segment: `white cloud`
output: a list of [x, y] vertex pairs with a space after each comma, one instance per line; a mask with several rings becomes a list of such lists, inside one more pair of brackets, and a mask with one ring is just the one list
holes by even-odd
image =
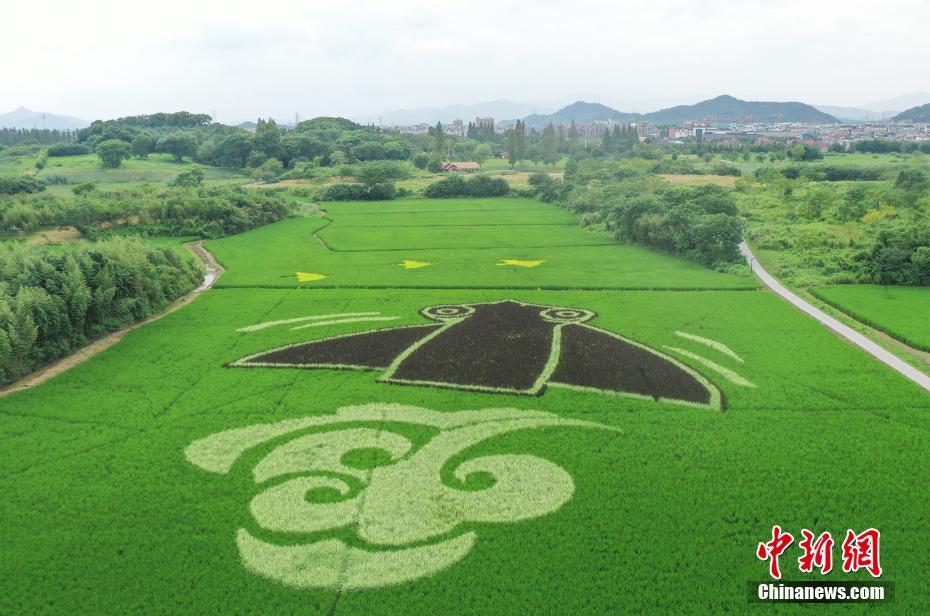
[[922, 32], [930, 21], [930, 4], [915, 0], [889, 0], [883, 3], [833, 0], [706, 1], [660, 0], [526, 2], [477, 0], [462, 4], [405, 0], [332, 2], [287, 0], [266, 5], [237, 2], [164, 0], [152, 6], [106, 0], [50, 1], [43, 3], [40, 17], [29, 3], [11, 3], [3, 8], [4, 23], [32, 25], [5, 29], [0, 45], [5, 71], [0, 92], [0, 110], [20, 106], [93, 118], [167, 110], [218, 111], [220, 119], [231, 121], [265, 115], [289, 119], [294, 113], [354, 115], [401, 107], [468, 103], [505, 97], [516, 100], [569, 102], [578, 98], [595, 99], [632, 111], [690, 102], [725, 92], [745, 98], [853, 105], [930, 88], [920, 63], [930, 56], [930, 38]]

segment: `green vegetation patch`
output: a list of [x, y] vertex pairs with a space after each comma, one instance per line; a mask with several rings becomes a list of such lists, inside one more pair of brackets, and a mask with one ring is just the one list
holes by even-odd
[[[452, 199], [334, 204], [323, 217], [290, 219], [208, 244], [228, 269], [223, 284], [181, 309], [131, 333], [105, 352], [42, 385], [0, 399], [0, 526], [5, 532], [0, 612], [120, 613], [151, 609], [167, 612], [457, 613], [467, 609], [486, 613], [680, 612], [682, 591], [699, 613], [745, 610], [745, 581], [763, 577], [767, 567], [753, 553], [775, 522], [786, 528], [880, 528], [885, 574], [896, 583], [896, 608], [918, 614], [930, 610], [930, 579], [925, 574], [925, 493], [911, 488], [930, 482], [930, 396], [744, 276], [715, 272], [683, 259], [635, 246], [570, 244], [580, 233], [557, 207], [519, 200]], [[609, 371], [595, 372], [603, 336], [562, 344], [584, 354], [562, 354], [543, 396], [445, 387], [390, 386], [380, 380], [396, 355], [363, 343], [351, 351], [380, 369], [228, 369], [230, 362], [279, 349], [433, 325], [418, 311], [455, 318], [471, 306], [482, 331], [476, 308], [509, 301], [541, 307], [573, 307], [559, 333], [609, 333], [692, 369], [722, 393], [727, 412], [642, 396], [611, 395], [595, 390]], [[415, 361], [419, 374], [459, 359], [466, 376], [483, 345], [498, 350], [525, 328], [494, 324], [501, 337], [467, 346], [462, 337]], [[391, 233], [348, 237], [361, 252], [333, 252], [314, 233], [341, 225], [384, 225]], [[462, 236], [507, 227], [516, 246], [479, 249]], [[448, 249], [416, 231], [418, 211], [429, 217]], [[660, 367], [647, 366], [644, 380], [667, 377]], [[835, 569], [825, 580], [862, 579]], [[532, 248], [541, 237], [558, 248]], [[699, 557], [682, 558], [683, 545]]]
[[912, 347], [930, 353], [930, 288], [922, 287], [901, 287], [870, 285], [835, 285], [831, 286], [811, 288], [810, 291], [814, 296], [848, 314], [856, 319], [897, 339]]
[[[127, 611], [140, 604], [203, 612], [246, 610], [260, 602], [288, 610], [328, 612], [336, 602], [349, 612], [437, 609], [453, 612], [464, 600], [488, 610], [609, 610], [613, 606], [674, 611], [679, 599], [667, 593], [681, 583], [677, 554], [698, 536], [705, 556], [687, 567], [691, 599], [701, 606], [745, 606], [744, 581], [764, 574], [765, 566], [752, 555], [774, 520], [798, 529], [816, 518], [822, 527], [881, 527], [888, 574], [895, 577], [901, 609], [925, 612], [930, 585], [919, 566], [925, 556], [911, 529], [920, 527], [924, 503], [921, 491], [901, 488], [930, 479], [925, 452], [930, 445], [930, 399], [913, 385], [766, 292], [514, 291], [470, 290], [222, 289], [209, 291], [194, 303], [128, 335], [124, 342], [38, 388], [0, 400], [0, 448], [5, 456], [3, 526], [14, 530], [0, 569], [9, 589], [0, 599], [2, 612], [40, 611], [50, 596], [83, 611]], [[598, 313], [590, 324], [659, 349], [669, 345], [705, 356], [753, 381], [757, 388], [739, 387], [708, 373], [730, 402], [726, 413], [555, 387], [541, 397], [384, 385], [376, 373], [339, 370], [231, 370], [222, 366], [243, 356], [290, 344], [371, 330], [371, 322], [343, 323], [292, 331], [288, 326], [236, 331], [260, 323], [350, 311], [400, 317], [385, 327], [423, 323], [417, 312], [424, 305], [500, 301], [509, 298], [542, 305], [581, 306]], [[535, 412], [617, 428], [623, 432], [552, 425], [500, 433], [457, 452], [442, 447], [442, 467], [418, 471], [438, 490], [495, 495], [490, 511], [514, 511], [499, 491], [521, 459], [538, 458], [562, 469], [528, 478], [533, 492], [508, 492], [518, 501], [541, 504], [537, 491], [563, 496], [531, 515], [495, 518], [465, 504], [453, 511], [471, 513], [445, 534], [430, 533], [461, 520], [425, 510], [431, 491], [412, 481], [401, 491], [395, 481], [353, 479], [361, 473], [344, 448], [382, 448], [398, 459], [393, 442], [417, 452], [438, 450], [445, 428], [385, 416], [304, 428], [240, 451], [224, 474], [189, 462], [191, 444], [231, 430], [292, 421], [332, 421], [340, 408], [376, 404], [411, 406], [450, 418], [461, 411], [477, 411], [496, 422], [507, 407], [527, 421]], [[444, 568], [358, 592], [348, 576], [321, 588], [295, 583], [277, 558], [260, 558], [262, 544], [279, 548], [331, 542], [372, 553], [439, 544], [475, 532], [475, 542], [459, 560], [449, 555]], [[332, 509], [367, 490], [391, 488], [406, 499], [369, 520], [425, 520], [420, 538], [368, 534]], [[320, 473], [320, 458], [307, 459], [295, 473], [256, 478], [253, 471], [279, 447], [323, 433], [338, 465]], [[339, 500], [329, 503], [332, 493], [312, 492], [305, 502], [288, 495], [279, 508], [267, 507], [269, 490], [312, 477], [338, 479]], [[321, 514], [327, 530], [282, 526], [303, 502]], [[679, 331], [724, 344], [744, 363], [702, 342], [682, 338]], [[350, 440], [347, 430], [374, 430], [379, 441]], [[477, 466], [490, 455], [515, 463]], [[831, 460], [801, 465], [828, 449]], [[570, 498], [560, 489], [567, 474], [573, 487]], [[498, 482], [482, 481], [478, 471], [491, 472]], [[209, 583], [190, 586], [192, 571]], [[375, 468], [399, 473], [396, 463]], [[785, 489], [785, 480], [810, 489]], [[564, 585], [566, 571], [573, 571], [571, 588]], [[398, 570], [378, 565], [373, 574]]]
[[[169, 155], [151, 155], [146, 159], [131, 158], [124, 160], [119, 168], [105, 168], [97, 155], [79, 155], [51, 159], [38, 177], [54, 176], [63, 178], [66, 184], [77, 184], [85, 182], [97, 182], [103, 185], [112, 184], [116, 185], [128, 183], [165, 183], [171, 181], [180, 173], [194, 166], [191, 162], [177, 162]], [[236, 181], [240, 183], [246, 181], [245, 177], [237, 171], [215, 167], [203, 166], [207, 182], [222, 181]]]
[[[557, 207], [529, 199], [415, 199], [376, 203], [326, 203], [325, 218], [312, 217], [287, 220], [240, 235], [210, 242], [209, 247], [228, 271], [219, 284], [228, 287], [257, 286], [298, 287], [296, 272], [318, 272], [327, 278], [307, 284], [307, 288], [334, 287], [389, 287], [604, 288], [753, 289], [759, 286], [746, 272], [742, 275], [725, 274], [645, 248], [619, 244], [608, 236], [580, 229], [573, 215]], [[542, 263], [535, 267], [509, 266], [507, 262]], [[405, 267], [405, 262], [429, 264], [422, 267]]]

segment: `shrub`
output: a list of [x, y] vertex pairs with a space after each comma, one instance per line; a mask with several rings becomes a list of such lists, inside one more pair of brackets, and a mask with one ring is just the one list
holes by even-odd
[[413, 158], [412, 162], [416, 168], [422, 170], [426, 169], [430, 159], [429, 155], [423, 152], [418, 152]]
[[65, 175], [61, 174], [45, 174], [42, 179], [49, 185], [68, 185], [71, 181], [69, 177]]
[[205, 175], [203, 171], [199, 167], [195, 165], [188, 170], [179, 174], [169, 184], [169, 186], [178, 187], [198, 187], [202, 186]]
[[478, 197], [487, 197], [506, 196], [510, 191], [509, 185], [505, 179], [488, 175], [479, 175], [473, 176], [466, 181], [466, 185], [468, 193], [467, 196]]
[[38, 193], [46, 189], [46, 184], [43, 180], [30, 176], [21, 176], [10, 178], [0, 178], [0, 194]]
[[396, 197], [396, 189], [392, 183], [385, 182], [372, 184], [352, 183], [335, 184], [327, 187], [320, 192], [319, 199], [323, 201], [357, 201], [390, 200]]
[[727, 176], [731, 176], [740, 177], [742, 174], [739, 168], [732, 165], [718, 164], [713, 169], [713, 174], [718, 175]]
[[452, 175], [439, 181], [429, 184], [424, 191], [424, 196], [432, 198], [446, 198], [467, 196], [467, 190], [465, 181], [463, 177], [456, 175]]
[[509, 184], [502, 178], [485, 175], [476, 175], [466, 180], [461, 176], [457, 175], [450, 175], [449, 177], [429, 185], [424, 192], [425, 196], [433, 198], [470, 197], [487, 197], [504, 196], [510, 193]]
[[532, 196], [536, 197], [545, 202], [554, 202], [560, 197], [563, 186], [563, 182], [558, 181], [547, 174], [541, 173], [534, 173], [529, 177], [528, 182]]
[[129, 158], [131, 154], [131, 148], [130, 144], [124, 141], [116, 139], [112, 139], [98, 143], [95, 150], [104, 167], [117, 168], [122, 164], [122, 161]]
[[92, 154], [91, 148], [86, 145], [78, 143], [68, 143], [66, 144], [58, 144], [50, 146], [47, 150], [49, 157], [63, 157]]
[[836, 166], [828, 165], [814, 168], [818, 173], [818, 179], [834, 182], [839, 181], [873, 181], [882, 180], [883, 169], [875, 167], [870, 168], [845, 165], [838, 165]]

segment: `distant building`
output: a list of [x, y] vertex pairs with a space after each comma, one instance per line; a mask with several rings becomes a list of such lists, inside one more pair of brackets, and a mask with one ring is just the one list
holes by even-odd
[[440, 172], [460, 172], [469, 173], [477, 171], [481, 168], [478, 162], [464, 161], [462, 162], [446, 162], [441, 164], [439, 168]]
[[460, 136], [465, 136], [466, 132], [466, 128], [462, 119], [454, 119], [452, 123], [450, 132]]
[[479, 132], [485, 132], [490, 133], [494, 132], [494, 128], [495, 124], [493, 117], [475, 117], [475, 125]]

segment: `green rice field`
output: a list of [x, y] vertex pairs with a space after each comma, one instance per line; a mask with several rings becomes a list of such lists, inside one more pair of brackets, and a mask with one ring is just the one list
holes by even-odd
[[[131, 332], [116, 346], [39, 387], [0, 398], [0, 530], [2, 543], [0, 613], [268, 613], [339, 614], [740, 613], [748, 611], [747, 582], [768, 579], [768, 565], [755, 556], [776, 523], [799, 538], [802, 527], [843, 537], [847, 529], [880, 529], [884, 581], [895, 582], [894, 611], [917, 614], [930, 611], [925, 490], [930, 474], [930, 395], [757, 285], [751, 277], [714, 272], [693, 263], [584, 232], [563, 210], [528, 199], [327, 203], [325, 218], [296, 218], [206, 244], [227, 270], [217, 286], [177, 312]], [[609, 357], [618, 340], [671, 370], [675, 366], [721, 397], [719, 404], [694, 404], [637, 394], [621, 382]], [[509, 321], [427, 357], [423, 370], [450, 369], [442, 383], [403, 384], [389, 374], [438, 339], [504, 301], [544, 312], [531, 328]], [[531, 365], [552, 342], [539, 396], [469, 388], [474, 365], [510, 356], [496, 376]], [[572, 359], [606, 380], [599, 386], [560, 387], [559, 374], [580, 321], [601, 341]], [[275, 349], [332, 349], [344, 358], [325, 365], [239, 367], [230, 364]], [[433, 338], [387, 352], [381, 342], [351, 348], [352, 336], [429, 327]], [[795, 543], [781, 559], [784, 580], [871, 581], [869, 573], [802, 574]], [[647, 386], [664, 386], [645, 372]]]
[[[308, 284], [314, 288], [326, 287], [579, 288], [673, 288], [756, 289], [758, 284], [746, 272], [745, 276], [724, 275], [695, 264], [637, 246], [619, 245], [610, 236], [584, 231], [571, 213], [531, 199], [461, 199], [431, 200], [413, 199], [379, 203], [326, 203], [324, 217], [297, 218], [237, 236], [211, 242], [209, 248], [228, 271], [219, 284], [224, 287], [260, 286], [279, 287], [302, 287], [295, 272], [317, 273], [327, 277]], [[405, 262], [427, 263], [419, 267], [405, 267]], [[522, 261], [514, 265], [505, 261]]]
[[834, 285], [810, 289], [812, 294], [816, 297], [861, 321], [917, 349], [930, 352], [930, 290], [925, 287], [913, 287], [866, 285]]

